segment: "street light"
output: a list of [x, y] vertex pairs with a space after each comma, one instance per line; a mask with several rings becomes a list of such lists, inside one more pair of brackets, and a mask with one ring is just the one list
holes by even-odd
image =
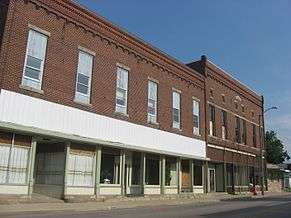
[[[263, 130], [265, 129], [264, 125], [264, 121], [263, 117], [268, 111], [272, 110], [276, 110], [279, 108], [275, 106], [271, 107], [270, 107], [263, 111], [263, 113], [259, 115], [259, 135], [261, 142], [260, 141], [261, 147], [261, 192], [263, 196], [264, 194], [264, 180], [265, 182], [264, 175], [264, 143], [265, 137], [261, 138], [263, 137], [262, 136], [262, 130], [261, 126], [263, 126]], [[261, 125], [261, 120], [263, 121], [263, 125]], [[265, 136], [265, 132], [264, 131], [264, 135]]]

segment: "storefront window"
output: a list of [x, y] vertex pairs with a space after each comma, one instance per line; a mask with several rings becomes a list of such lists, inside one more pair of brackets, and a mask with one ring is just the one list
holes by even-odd
[[104, 149], [102, 150], [101, 167], [100, 183], [105, 184], [120, 184], [120, 151], [116, 150]]
[[193, 175], [194, 177], [193, 182], [194, 180], [194, 186], [202, 186], [203, 184], [203, 175], [202, 171], [203, 169], [202, 164], [196, 163], [194, 163], [194, 171]]
[[159, 156], [147, 155], [146, 158], [146, 176], [145, 180], [147, 185], [159, 185], [159, 178], [160, 170], [159, 163], [160, 159]]
[[135, 151], [132, 155], [132, 182], [131, 180], [132, 185], [139, 185], [141, 184], [140, 180], [141, 170], [141, 154], [139, 153], [135, 153]]
[[175, 158], [166, 158], [165, 176], [165, 185], [168, 186], [174, 186], [178, 184], [177, 181], [177, 159]]

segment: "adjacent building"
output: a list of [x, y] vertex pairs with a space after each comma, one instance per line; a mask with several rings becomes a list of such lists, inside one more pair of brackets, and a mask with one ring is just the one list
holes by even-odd
[[263, 98], [202, 56], [201, 60], [188, 64], [181, 63], [157, 49], [70, 0], [2, 0], [0, 18], [0, 156], [0, 194], [11, 194], [30, 195], [34, 192], [60, 198], [82, 195], [93, 196], [116, 195], [138, 195], [221, 192], [244, 191], [250, 183], [258, 183], [262, 157], [263, 105]]

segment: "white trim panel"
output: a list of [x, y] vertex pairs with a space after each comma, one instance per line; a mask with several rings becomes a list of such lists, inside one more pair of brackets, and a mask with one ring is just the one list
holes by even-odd
[[177, 154], [183, 156], [191, 156], [203, 159], [206, 159], [206, 147], [205, 142], [200, 140], [140, 125], [84, 111], [74, 108], [50, 102], [40, 99], [5, 90], [1, 90], [0, 97], [0, 122], [35, 128], [51, 132], [56, 132], [79, 137], [100, 140], [110, 143], [116, 143], [116, 146], [128, 145], [136, 148], [140, 150], [147, 150], [160, 151], [171, 154]]
[[20, 186], [22, 185], [0, 185], [0, 194], [4, 194], [21, 195], [27, 195], [28, 193], [28, 186], [26, 185]]

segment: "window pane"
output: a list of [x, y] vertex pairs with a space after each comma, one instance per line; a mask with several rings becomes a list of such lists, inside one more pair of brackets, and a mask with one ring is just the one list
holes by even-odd
[[126, 91], [121, 89], [117, 89], [116, 97], [116, 101], [117, 105], [126, 106]]
[[24, 184], [26, 181], [26, 174], [27, 170], [28, 158], [29, 149], [25, 148], [15, 147], [13, 147], [11, 151], [11, 157], [9, 165], [10, 165], [9, 172], [8, 183], [17, 184]]
[[194, 123], [194, 127], [199, 128], [199, 117], [195, 115], [193, 117]]
[[79, 93], [86, 94], [87, 96], [88, 92], [88, 87], [79, 83], [77, 85], [77, 90]]
[[0, 184], [6, 182], [7, 173], [8, 169], [8, 163], [10, 148], [9, 146], [2, 146], [1, 144], [0, 149]]
[[156, 102], [153, 100], [152, 99], [148, 99], [148, 113], [152, 115], [156, 115]]
[[47, 36], [33, 30], [31, 30], [29, 31], [28, 44], [28, 55], [39, 59], [44, 60], [46, 51], [47, 40]]
[[178, 178], [177, 173], [177, 168], [176, 170], [177, 164], [176, 158], [166, 158], [166, 167], [165, 172], [166, 170], [165, 181], [166, 179], [165, 184], [167, 186], [174, 186], [178, 184], [177, 179]]
[[[83, 103], [89, 104], [90, 102], [90, 93], [91, 81], [93, 66], [93, 59], [94, 59], [92, 55], [83, 51], [79, 51], [78, 64], [77, 75], [76, 88], [75, 99]], [[84, 95], [79, 95], [82, 94]]]
[[92, 187], [93, 185], [93, 167], [94, 157], [93, 155], [89, 156], [83, 155], [71, 154], [69, 155], [68, 174], [69, 174], [68, 179], [68, 185], [71, 186], [85, 186]]
[[173, 100], [173, 108], [178, 109], [180, 109], [180, 93], [179, 93], [175, 91], [173, 93], [173, 98], [172, 96]]
[[36, 70], [29, 67], [26, 67], [25, 72], [25, 76], [33, 79], [39, 80], [40, 72], [39, 70]]
[[146, 184], [149, 185], [159, 185], [159, 157], [152, 157], [148, 155], [147, 154], [146, 161]]
[[120, 162], [120, 153], [116, 154], [112, 152], [106, 153], [102, 152], [101, 164], [101, 168], [100, 183], [107, 184], [120, 184], [119, 178]]
[[180, 113], [179, 109], [175, 109], [174, 107], [173, 112], [173, 118], [174, 122], [175, 122], [179, 123], [180, 121], [180, 114], [178, 113]]
[[148, 86], [148, 98], [153, 100], [156, 101], [157, 99], [157, 83], [153, 82], [154, 81], [149, 81]]
[[79, 56], [78, 69], [78, 73], [85, 75], [88, 77], [91, 77], [93, 64], [93, 56], [89, 54], [82, 51], [79, 51]]
[[132, 185], [138, 185], [142, 182], [140, 180], [141, 164], [141, 155], [140, 153], [136, 153], [134, 152], [132, 156]]
[[[41, 84], [40, 84], [43, 68], [43, 63], [45, 62], [45, 58], [47, 43], [47, 39], [48, 37], [40, 33], [33, 30], [30, 30], [29, 32], [27, 46], [26, 60], [22, 82], [22, 85], [28, 86], [39, 89], [41, 88]], [[36, 81], [32, 81], [34, 80], [38, 80], [38, 82]]]
[[198, 165], [194, 165], [194, 186], [202, 186], [202, 166]]
[[128, 84], [128, 71], [124, 69], [120, 68], [118, 68], [117, 71], [117, 87], [119, 88], [123, 88], [121, 89], [127, 90]]
[[29, 66], [37, 69], [41, 69], [41, 66], [42, 60], [28, 55], [27, 60], [27, 66]]
[[89, 86], [89, 77], [82, 74], [78, 74], [78, 83], [80, 83], [84, 85]]

